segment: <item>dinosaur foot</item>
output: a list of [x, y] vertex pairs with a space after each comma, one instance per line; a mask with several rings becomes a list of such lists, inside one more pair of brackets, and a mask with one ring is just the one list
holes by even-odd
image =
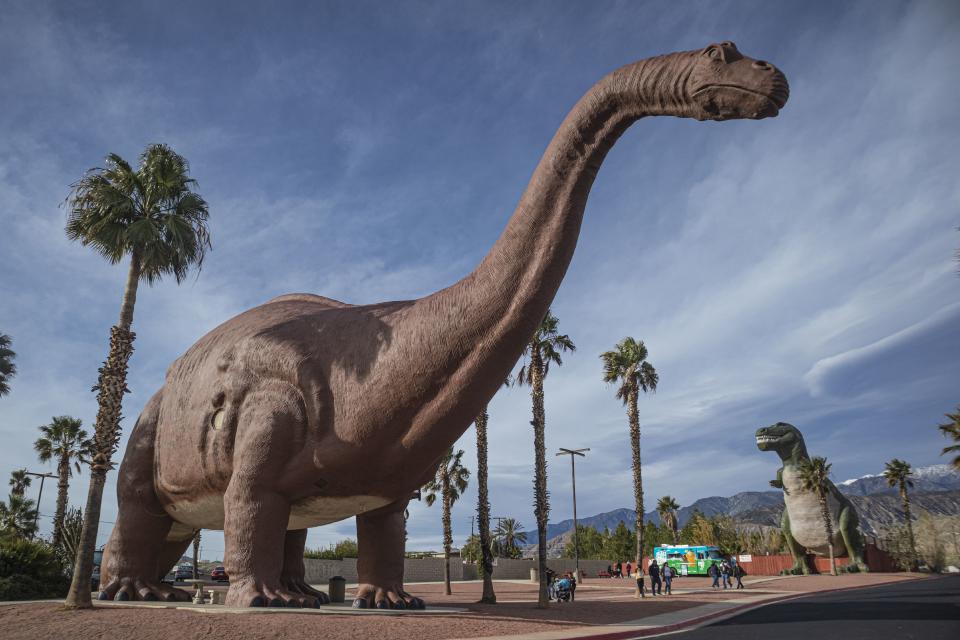
[[413, 596], [408, 593], [400, 585], [388, 586], [381, 586], [365, 583], [358, 586], [356, 596], [352, 604], [352, 608], [401, 609], [421, 610], [426, 608], [425, 603], [422, 599]]
[[289, 591], [293, 593], [298, 593], [307, 598], [311, 598], [317, 601], [313, 604], [305, 604], [306, 607], [315, 607], [321, 605], [329, 604], [330, 599], [327, 593], [312, 588], [301, 579], [281, 577], [281, 584]]
[[243, 607], [277, 607], [300, 608], [317, 608], [320, 604], [320, 600], [315, 596], [307, 594], [282, 586], [278, 583], [270, 584], [255, 580], [246, 580], [238, 582], [232, 582], [228, 590], [225, 602], [226, 606]]
[[187, 602], [192, 597], [187, 592], [156, 581], [133, 577], [124, 577], [122, 578], [114, 578], [102, 588], [98, 596], [98, 600], [131, 601], [153, 601], [176, 602]]

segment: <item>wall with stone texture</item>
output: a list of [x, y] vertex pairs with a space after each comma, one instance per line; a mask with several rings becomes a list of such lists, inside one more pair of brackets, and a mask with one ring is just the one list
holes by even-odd
[[[332, 576], [341, 576], [349, 583], [357, 583], [356, 559], [328, 560], [305, 558], [306, 580], [309, 584], [325, 585]], [[426, 582], [442, 582], [444, 573], [444, 558], [405, 559], [404, 577], [405, 583]], [[536, 569], [537, 564], [534, 560], [498, 558], [494, 571], [494, 579], [503, 579], [530, 580], [530, 569]], [[471, 564], [465, 564], [458, 558], [450, 558], [450, 575], [452, 581], [475, 580], [479, 579], [478, 566]], [[580, 568], [588, 576], [596, 576], [599, 571], [606, 569], [610, 562], [594, 560], [580, 560]], [[547, 566], [559, 574], [574, 570], [574, 559], [550, 559]]]

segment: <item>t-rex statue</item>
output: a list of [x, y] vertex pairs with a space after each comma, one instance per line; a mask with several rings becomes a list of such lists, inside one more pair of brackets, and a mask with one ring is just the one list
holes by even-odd
[[[779, 422], [773, 425], [758, 429], [756, 433], [757, 446], [762, 451], [775, 451], [784, 463], [778, 471], [776, 479], [769, 482], [771, 486], [783, 489], [785, 506], [781, 519], [781, 528], [785, 541], [795, 564], [786, 573], [799, 574], [810, 574], [810, 568], [806, 560], [806, 553], [824, 555], [829, 552], [826, 530], [819, 500], [814, 492], [804, 490], [800, 479], [799, 464], [809, 458], [802, 435], [796, 427], [787, 423]], [[852, 503], [828, 480], [829, 487], [828, 504], [831, 516], [835, 555], [851, 557], [851, 565], [862, 571], [868, 571], [863, 555], [864, 543], [859, 528], [858, 515]]]
[[356, 306], [309, 294], [284, 295], [234, 317], [205, 335], [169, 368], [164, 385], [147, 404], [132, 431], [118, 478], [119, 514], [105, 552], [100, 599], [181, 600], [188, 595], [159, 581], [187, 546], [195, 529], [223, 529], [225, 538], [224, 565], [231, 578], [226, 603], [233, 606], [316, 606], [325, 597], [304, 583], [303, 549], [308, 528], [356, 516], [359, 551], [356, 607], [421, 608], [424, 602], [404, 591], [404, 510], [412, 493], [433, 475], [443, 453], [463, 434], [502, 384], [553, 300], [574, 252], [590, 188], [609, 149], [632, 123], [645, 116], [678, 116], [701, 120], [760, 119], [777, 115], [788, 99], [787, 79], [771, 64], [743, 56], [731, 41], [696, 50], [646, 59], [611, 72], [586, 93], [567, 116], [547, 148], [504, 232], [476, 269], [454, 285], [420, 299]]

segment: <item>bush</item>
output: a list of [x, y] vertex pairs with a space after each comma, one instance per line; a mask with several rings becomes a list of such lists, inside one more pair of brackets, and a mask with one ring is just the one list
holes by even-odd
[[70, 581], [54, 549], [45, 542], [22, 539], [0, 540], [0, 600], [18, 600], [62, 597], [67, 593]]
[[345, 558], [356, 558], [358, 555], [358, 546], [356, 541], [351, 539], [345, 539], [326, 549], [306, 549], [304, 553], [304, 558], [321, 559], [341, 560]]

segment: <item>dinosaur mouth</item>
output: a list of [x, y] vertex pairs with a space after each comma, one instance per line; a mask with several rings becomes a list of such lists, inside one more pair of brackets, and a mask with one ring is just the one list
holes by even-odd
[[764, 444], [776, 442], [781, 438], [778, 436], [757, 436], [756, 439], [757, 444]]
[[692, 94], [694, 97], [706, 91], [713, 89], [731, 89], [760, 97], [769, 102], [774, 109], [773, 115], [778, 114], [780, 109], [784, 107], [789, 96], [789, 92], [787, 88], [777, 83], [774, 86], [769, 94], [732, 84], [711, 84], [703, 87], [697, 90]]

